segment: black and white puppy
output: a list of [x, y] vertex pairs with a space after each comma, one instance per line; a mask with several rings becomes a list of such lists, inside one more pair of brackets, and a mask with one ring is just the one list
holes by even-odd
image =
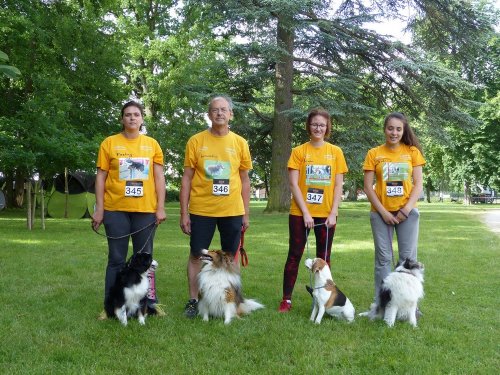
[[115, 283], [110, 289], [109, 294], [105, 300], [105, 310], [108, 317], [116, 317], [123, 325], [127, 326], [127, 318], [137, 315], [140, 324], [144, 326], [147, 306], [144, 300], [148, 291], [149, 283], [147, 276], [148, 270], [152, 262], [152, 258], [151, 254], [141, 252], [135, 254], [130, 257], [125, 266], [117, 275]]
[[366, 316], [373, 320], [377, 318], [383, 318], [389, 327], [393, 326], [396, 319], [405, 321], [406, 319], [413, 327], [417, 327], [417, 303], [424, 297], [423, 282], [424, 264], [407, 258], [403, 263], [399, 264], [383, 281], [379, 294], [379, 304], [372, 303], [369, 311], [359, 314], [361, 316]]

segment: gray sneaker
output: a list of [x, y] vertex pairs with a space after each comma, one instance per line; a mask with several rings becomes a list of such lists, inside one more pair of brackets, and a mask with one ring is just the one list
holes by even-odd
[[187, 317], [191, 319], [196, 317], [198, 313], [198, 309], [197, 307], [198, 305], [198, 301], [194, 299], [190, 299], [186, 305], [185, 307], [184, 314]]

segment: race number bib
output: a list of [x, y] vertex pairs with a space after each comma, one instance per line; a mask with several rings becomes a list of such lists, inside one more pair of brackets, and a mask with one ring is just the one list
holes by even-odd
[[214, 179], [213, 181], [212, 194], [218, 196], [224, 196], [229, 195], [230, 190], [229, 183], [229, 179]]
[[404, 195], [403, 181], [391, 181], [393, 182], [388, 181], [386, 184], [386, 195], [389, 197], [399, 197]]
[[127, 197], [142, 197], [144, 193], [143, 181], [127, 181], [125, 186], [125, 190], [124, 195]]
[[309, 188], [306, 195], [306, 202], [312, 204], [320, 204], [323, 202], [324, 192], [322, 189], [310, 188]]

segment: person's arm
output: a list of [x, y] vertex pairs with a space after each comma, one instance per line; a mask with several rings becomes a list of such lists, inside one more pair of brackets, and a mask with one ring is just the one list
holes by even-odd
[[298, 183], [299, 179], [299, 170], [288, 168], [289, 179], [289, 183], [291, 192], [294, 199], [297, 205], [301, 211], [303, 216], [304, 224], [306, 228], [314, 228], [314, 220], [309, 212], [305, 202], [302, 195], [302, 191], [301, 191]]
[[250, 202], [250, 180], [248, 170], [239, 170], [240, 179], [241, 179], [242, 188], [241, 193], [243, 201], [245, 213], [243, 216], [243, 220], [242, 224], [243, 226], [243, 230], [246, 230], [249, 226], [249, 216], [250, 210], [249, 206]]
[[413, 186], [408, 200], [404, 207], [400, 209], [397, 216], [398, 216], [399, 221], [404, 221], [408, 216], [410, 212], [415, 206], [419, 198], [423, 188], [423, 175], [422, 166], [414, 166], [412, 174], [413, 182]]
[[165, 203], [166, 189], [165, 182], [165, 178], [163, 165], [154, 163], [153, 167], [154, 179], [156, 194], [157, 198], [156, 221], [157, 225], [166, 220]]
[[99, 228], [103, 221], [104, 207], [104, 199], [105, 183], [108, 173], [108, 172], [98, 168], [95, 183], [95, 193], [96, 201], [95, 208], [94, 212], [92, 216], [92, 225], [95, 230]]
[[330, 228], [334, 226], [336, 222], [338, 214], [338, 210], [340, 203], [343, 190], [343, 174], [335, 174], [334, 196], [333, 203], [331, 211], [328, 216], [325, 222], [325, 225]]
[[364, 173], [364, 190], [366, 195], [368, 199], [375, 209], [381, 216], [385, 223], [389, 225], [394, 225], [399, 223], [398, 217], [396, 217], [383, 206], [375, 192], [373, 188], [373, 183], [375, 171], [365, 170]]
[[189, 205], [191, 186], [192, 179], [195, 171], [194, 168], [184, 167], [184, 171], [181, 182], [180, 201], [180, 227], [184, 234], [190, 235], [191, 231], [189, 211]]

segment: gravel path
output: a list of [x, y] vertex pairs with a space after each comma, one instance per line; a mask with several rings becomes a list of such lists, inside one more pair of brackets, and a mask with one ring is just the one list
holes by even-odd
[[498, 234], [500, 234], [500, 210], [491, 210], [484, 214], [483, 219], [484, 221], [490, 229], [492, 231]]

